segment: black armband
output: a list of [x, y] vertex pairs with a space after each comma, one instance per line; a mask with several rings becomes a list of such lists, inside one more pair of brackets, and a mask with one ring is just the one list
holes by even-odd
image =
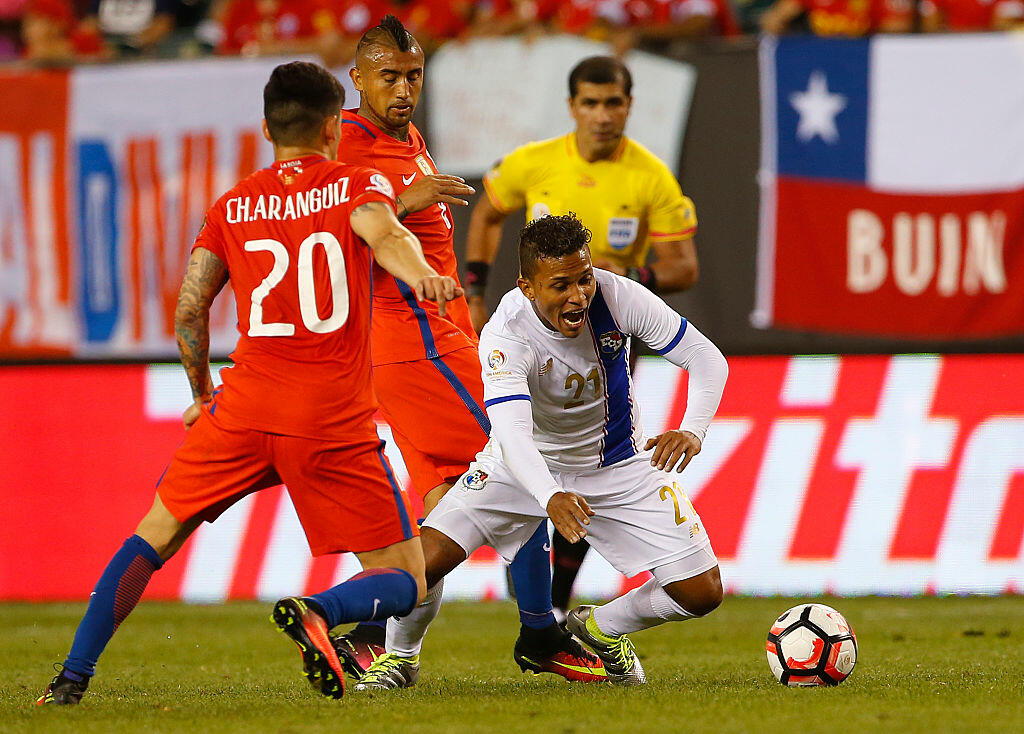
[[626, 276], [642, 285], [653, 292], [657, 290], [657, 280], [652, 268], [648, 267], [632, 267], [627, 269]]
[[483, 296], [485, 292], [490, 268], [488, 263], [481, 261], [470, 261], [465, 264], [466, 275], [465, 279], [467, 296]]

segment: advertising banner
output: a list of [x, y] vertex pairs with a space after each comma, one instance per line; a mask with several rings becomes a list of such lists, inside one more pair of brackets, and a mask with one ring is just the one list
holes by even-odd
[[1024, 334], [1024, 219], [1024, 129], [1019, 122], [1024, 103], [1024, 85], [1005, 82], [1024, 77], [1024, 39], [1014, 34], [972, 34], [958, 37], [877, 37], [861, 40], [799, 38], [763, 39], [761, 49], [762, 132], [762, 200], [757, 300], [753, 324], [838, 334], [943, 339], [978, 339]]
[[[432, 57], [427, 78], [431, 148], [442, 173], [480, 178], [504, 155], [525, 143], [561, 136], [574, 128], [568, 107], [568, 76], [574, 65], [588, 56], [611, 53], [607, 45], [572, 36], [554, 36], [527, 43], [517, 38], [476, 39], [465, 43], [446, 44]], [[690, 64], [633, 51], [624, 58], [633, 78], [633, 101], [626, 134], [643, 144], [676, 172], [696, 80], [696, 71]]]
[[[724, 400], [701, 451], [678, 479], [701, 515], [719, 559], [727, 592], [751, 594], [821, 594], [1022, 593], [1024, 578], [1024, 356], [734, 357]], [[7, 510], [0, 534], [0, 599], [86, 599], [103, 567], [151, 504], [156, 482], [182, 437], [181, 412], [191, 401], [187, 381], [179, 365], [130, 366], [10, 367], [0, 370], [0, 395], [7, 418], [0, 428], [0, 503]], [[312, 558], [292, 505], [281, 487], [244, 498], [212, 525], [203, 525], [180, 553], [152, 578], [148, 597], [206, 602], [227, 599], [269, 599], [323, 588], [360, 570], [352, 555]], [[649, 436], [678, 425], [685, 408], [686, 374], [660, 358], [643, 358], [636, 373], [637, 394]], [[485, 548], [448, 577], [446, 595], [461, 598], [503, 598], [506, 594], [504, 565]], [[596, 554], [590, 553], [576, 588], [583, 597], [608, 598], [643, 580], [623, 578]], [[397, 477], [406, 483], [409, 476], [384, 424], [379, 429]], [[76, 549], [69, 565], [67, 548]]]

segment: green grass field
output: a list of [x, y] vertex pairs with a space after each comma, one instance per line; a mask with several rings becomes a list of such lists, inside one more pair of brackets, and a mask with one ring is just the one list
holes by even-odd
[[729, 598], [710, 618], [662, 627], [633, 635], [651, 682], [644, 688], [623, 689], [604, 684], [569, 684], [550, 676], [523, 676], [510, 658], [516, 630], [514, 606], [504, 603], [448, 603], [427, 638], [420, 684], [415, 689], [375, 695], [352, 693], [338, 703], [321, 698], [300, 678], [298, 651], [268, 620], [270, 604], [237, 603], [207, 607], [143, 602], [116, 635], [81, 707], [40, 709], [32, 704], [53, 674], [50, 665], [64, 656], [83, 605], [0, 604], [0, 731], [153, 732], [376, 732], [547, 732], [551, 734], [594, 732], [863, 732], [1024, 732], [1024, 598], [847, 599], [824, 600], [846, 614], [858, 636], [861, 654], [854, 674], [834, 689], [787, 689], [774, 682], [765, 660], [764, 639], [773, 618], [799, 600]]

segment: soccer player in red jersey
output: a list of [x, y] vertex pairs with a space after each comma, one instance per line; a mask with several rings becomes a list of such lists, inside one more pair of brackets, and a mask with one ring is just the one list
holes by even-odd
[[[465, 298], [455, 298], [441, 314], [431, 303], [418, 304], [405, 282], [380, 268], [374, 268], [372, 352], [374, 386], [383, 413], [408, 466], [415, 490], [423, 497], [426, 515], [465, 470], [488, 440], [490, 426], [483, 404], [483, 389], [476, 337]], [[398, 217], [421, 241], [426, 259], [442, 275], [458, 277], [450, 205], [468, 205], [461, 197], [475, 192], [461, 178], [439, 174], [422, 137], [411, 121], [422, 88], [424, 56], [417, 42], [398, 19], [389, 15], [361, 38], [351, 76], [361, 100], [358, 111], [345, 111], [342, 127], [342, 160], [380, 170], [397, 190]], [[551, 605], [550, 564], [546, 527], [542, 527], [520, 552], [511, 568], [522, 624], [514, 655], [523, 670], [553, 673], [576, 680], [580, 668], [601, 668], [600, 660], [583, 649], [556, 624]], [[335, 638], [335, 646], [349, 672], [358, 677], [383, 650], [383, 629], [362, 624], [347, 635]], [[429, 590], [428, 603], [441, 604], [441, 584]], [[405, 651], [407, 656], [418, 655], [419, 649]]]
[[[403, 493], [396, 484], [375, 429], [369, 346], [371, 261], [410, 285], [410, 299], [433, 299], [442, 318], [445, 302], [462, 295], [456, 281], [429, 267], [415, 237], [396, 220], [392, 189], [386, 177], [370, 168], [336, 163], [344, 92], [335, 78], [316, 64], [297, 62], [276, 67], [264, 91], [264, 135], [274, 144], [275, 164], [244, 179], [213, 205], [192, 250], [175, 315], [179, 351], [195, 398], [183, 416], [187, 434], [158, 484], [153, 506], [101, 575], [63, 667], [37, 703], [77, 704], [86, 689], [100, 654], [139, 599], [153, 572], [173, 555], [203, 520], [212, 521], [243, 495], [285, 482], [314, 555], [352, 551], [365, 570], [345, 582], [312, 597], [283, 599], [274, 604], [273, 619], [301, 648], [306, 677], [323, 695], [338, 699], [344, 691], [342, 667], [327, 636], [335, 624], [407, 614], [425, 596], [424, 563], [416, 526]], [[240, 338], [222, 386], [214, 390], [208, 356], [210, 304], [226, 283], [230, 283], [237, 303]]]

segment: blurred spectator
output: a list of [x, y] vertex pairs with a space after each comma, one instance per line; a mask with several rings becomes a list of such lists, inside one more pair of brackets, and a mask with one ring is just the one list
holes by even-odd
[[16, 58], [20, 55], [20, 48], [22, 33], [22, 22], [28, 0], [0, 0], [0, 62]]
[[741, 33], [729, 0], [626, 0], [624, 5], [629, 16], [630, 27], [640, 42], [662, 42], [711, 36], [734, 36]]
[[338, 0], [333, 6], [337, 19], [337, 31], [333, 37], [333, 42], [326, 43], [322, 53], [324, 64], [330, 69], [353, 60], [359, 39], [368, 29], [377, 25], [382, 17], [392, 11], [388, 0]]
[[322, 53], [337, 42], [338, 26], [334, 3], [325, 0], [230, 0], [222, 11], [223, 36], [217, 51], [228, 54], [239, 53], [247, 56]]
[[920, 7], [922, 22], [922, 28], [925, 32], [1006, 30], [1021, 26], [1024, 22], [1024, 0], [922, 0]]
[[84, 26], [80, 21], [81, 8], [71, 0], [28, 0], [22, 27], [22, 36], [24, 43], [24, 57], [32, 61], [49, 62], [68, 62], [86, 59], [101, 59], [109, 57], [112, 53], [95, 26]]
[[834, 36], [855, 37], [877, 32], [909, 32], [913, 30], [915, 10], [913, 0], [777, 0], [761, 17], [761, 27], [764, 32], [779, 35], [789, 29], [790, 25], [805, 13], [812, 32], [820, 36]]
[[175, 28], [175, 17], [178, 7], [178, 0], [93, 0], [86, 16], [80, 25], [78, 32], [89, 34], [99, 33], [103, 38], [104, 42], [114, 48], [117, 53], [128, 55], [151, 53], [158, 49], [159, 44], [169, 37]]
[[481, 37], [498, 36], [521, 33], [532, 36], [543, 31], [538, 12], [538, 3], [534, 0], [477, 0], [474, 5], [470, 35]]
[[428, 53], [440, 46], [443, 42], [465, 36], [469, 31], [473, 10], [473, 3], [469, 0], [392, 0], [391, 11], [416, 38], [423, 50]]

